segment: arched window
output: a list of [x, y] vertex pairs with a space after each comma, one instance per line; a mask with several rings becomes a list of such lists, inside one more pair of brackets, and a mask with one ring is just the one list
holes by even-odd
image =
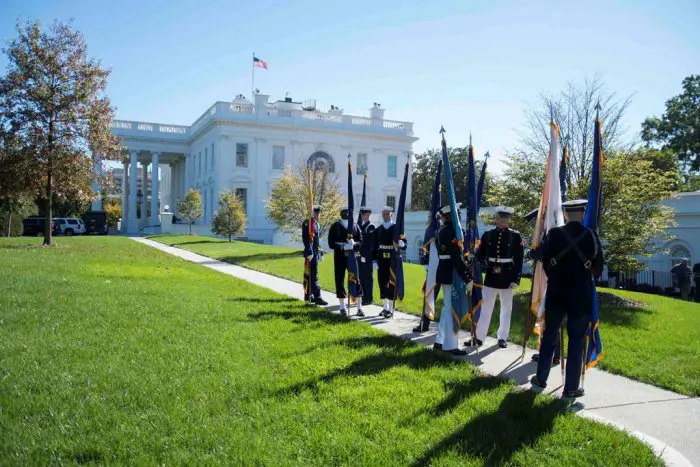
[[307, 167], [313, 169], [314, 171], [319, 170], [324, 170], [324, 166], [328, 165], [328, 171], [331, 173], [335, 173], [335, 167], [333, 159], [330, 155], [326, 153], [321, 151], [317, 151], [310, 156], [307, 161]]
[[684, 246], [678, 244], [671, 247], [670, 253], [672, 266], [680, 263], [682, 259], [686, 258], [692, 265], [692, 260], [689, 249]]

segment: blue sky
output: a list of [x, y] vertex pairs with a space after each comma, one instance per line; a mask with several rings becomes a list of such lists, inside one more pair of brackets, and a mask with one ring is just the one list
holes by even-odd
[[[525, 104], [536, 100], [538, 93], [562, 90], [567, 82], [600, 74], [610, 91], [635, 95], [625, 121], [631, 137], [638, 132], [643, 118], [663, 113], [665, 101], [680, 91], [683, 77], [700, 71], [700, 4], [697, 0], [649, 1], [451, 1], [371, 1], [337, 2], [317, 0], [289, 2], [268, 0], [240, 1], [131, 1], [105, 2], [66, 0], [3, 0], [0, 15], [0, 39], [4, 42], [14, 37], [17, 16], [37, 18], [43, 22], [73, 18], [75, 27], [85, 33], [90, 54], [112, 69], [108, 90], [119, 118], [189, 125], [215, 101], [232, 99], [237, 93], [250, 94], [252, 53], [270, 62], [270, 70], [256, 70], [256, 87], [274, 99], [288, 94], [298, 100], [314, 98], [323, 109], [335, 103], [348, 113], [364, 115], [374, 101], [386, 108], [386, 118], [415, 122], [416, 152], [438, 146], [438, 128], [444, 123], [449, 145], [465, 145], [471, 129], [478, 155], [490, 149], [496, 171], [503, 152], [518, 146]], [[2, 56], [0, 66], [4, 69], [7, 61]]]

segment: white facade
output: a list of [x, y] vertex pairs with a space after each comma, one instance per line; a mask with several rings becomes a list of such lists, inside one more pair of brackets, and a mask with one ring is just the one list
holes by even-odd
[[[246, 237], [271, 243], [273, 239], [273, 227], [267, 216], [265, 204], [274, 181], [287, 165], [321, 159], [330, 163], [344, 193], [347, 186], [347, 158], [349, 153], [353, 164], [354, 193], [357, 197], [355, 205], [359, 207], [363, 179], [359, 165], [365, 165], [370, 182], [367, 189], [368, 205], [376, 210], [398, 198], [405, 163], [412, 153], [413, 138], [412, 123], [384, 120], [384, 110], [375, 104], [368, 117], [351, 116], [334, 107], [326, 113], [288, 99], [269, 104], [269, 96], [256, 93], [254, 105], [240, 96], [232, 102], [216, 102], [192, 126], [184, 126], [116, 120], [111, 123], [112, 132], [121, 138], [128, 154], [123, 163], [126, 174], [123, 184], [123, 207], [125, 230], [131, 234], [159, 227], [157, 215], [144, 224], [135, 219], [137, 166], [147, 167], [152, 164], [168, 168], [158, 177], [152, 177], [153, 191], [162, 197], [152, 201], [152, 212], [158, 213], [166, 204], [177, 216], [177, 202], [190, 187], [198, 189], [202, 196], [205, 215], [200, 224], [209, 225], [218, 206], [218, 194], [227, 190], [237, 190], [245, 200], [248, 218]], [[160, 188], [158, 178], [168, 187]], [[408, 201], [411, 189], [409, 174]]]

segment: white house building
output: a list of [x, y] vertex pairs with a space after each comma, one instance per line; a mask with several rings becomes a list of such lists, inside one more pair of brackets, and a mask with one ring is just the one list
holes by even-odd
[[[308, 164], [324, 161], [336, 173], [342, 190], [346, 191], [348, 154], [353, 162], [354, 191], [358, 207], [362, 186], [362, 174], [366, 171], [371, 181], [367, 188], [368, 205], [376, 210], [385, 204], [396, 205], [403, 175], [403, 166], [412, 153], [412, 145], [418, 139], [413, 136], [412, 123], [384, 119], [384, 111], [379, 104], [373, 104], [368, 117], [347, 115], [333, 105], [328, 112], [317, 111], [314, 101], [294, 102], [290, 97], [270, 104], [268, 95], [255, 94], [253, 104], [240, 95], [232, 102], [217, 102], [190, 126], [119, 120], [113, 120], [111, 127], [127, 149], [123, 163], [122, 192], [123, 231], [130, 233], [159, 230], [160, 225], [159, 214], [166, 205], [177, 215], [177, 203], [189, 188], [196, 188], [202, 195], [205, 214], [200, 223], [200, 230], [208, 230], [218, 204], [218, 194], [226, 190], [235, 190], [244, 201], [248, 218], [246, 237], [269, 243], [273, 242], [273, 226], [267, 218], [265, 202], [270, 194], [272, 184], [286, 166], [302, 160]], [[137, 199], [139, 164], [144, 180], [150, 175], [153, 197]], [[141, 212], [147, 212], [146, 205], [150, 203], [151, 218], [137, 220], [136, 201], [142, 202]], [[407, 200], [411, 198], [409, 181]], [[166, 189], [160, 187], [159, 183], [167, 183]], [[157, 170], [149, 170], [149, 166], [161, 169]]]

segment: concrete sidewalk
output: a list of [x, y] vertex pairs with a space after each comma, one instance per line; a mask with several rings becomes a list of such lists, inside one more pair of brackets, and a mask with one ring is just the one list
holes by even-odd
[[[586, 395], [576, 401], [574, 408], [579, 415], [615, 425], [648, 442], [667, 465], [682, 466], [700, 464], [700, 399], [682, 395], [623, 377], [605, 372], [594, 368], [586, 373], [585, 381]], [[529, 379], [536, 372], [536, 366], [531, 360], [533, 350], [527, 349], [525, 359], [521, 362], [522, 347], [512, 343], [505, 349], [499, 349], [495, 339], [487, 337], [478, 354], [474, 351], [464, 358], [477, 366], [484, 372], [493, 375], [513, 379], [524, 388], [530, 388]], [[204, 266], [219, 272], [239, 278], [282, 294], [303, 300], [302, 284], [223, 262], [143, 238], [132, 238], [137, 242], [153, 247], [172, 255]], [[425, 346], [432, 346], [436, 333], [434, 322], [429, 332], [419, 334], [411, 331], [419, 321], [418, 317], [400, 312], [394, 312], [394, 318], [388, 320], [377, 316], [382, 309], [375, 305], [363, 307], [367, 316], [363, 318], [354, 317], [388, 333]], [[546, 391], [556, 396], [560, 395], [563, 383], [561, 374], [557, 367], [552, 369]], [[337, 309], [337, 299], [334, 294], [323, 291], [323, 297], [333, 309]], [[469, 334], [463, 331], [459, 335], [460, 344], [469, 338]]]

